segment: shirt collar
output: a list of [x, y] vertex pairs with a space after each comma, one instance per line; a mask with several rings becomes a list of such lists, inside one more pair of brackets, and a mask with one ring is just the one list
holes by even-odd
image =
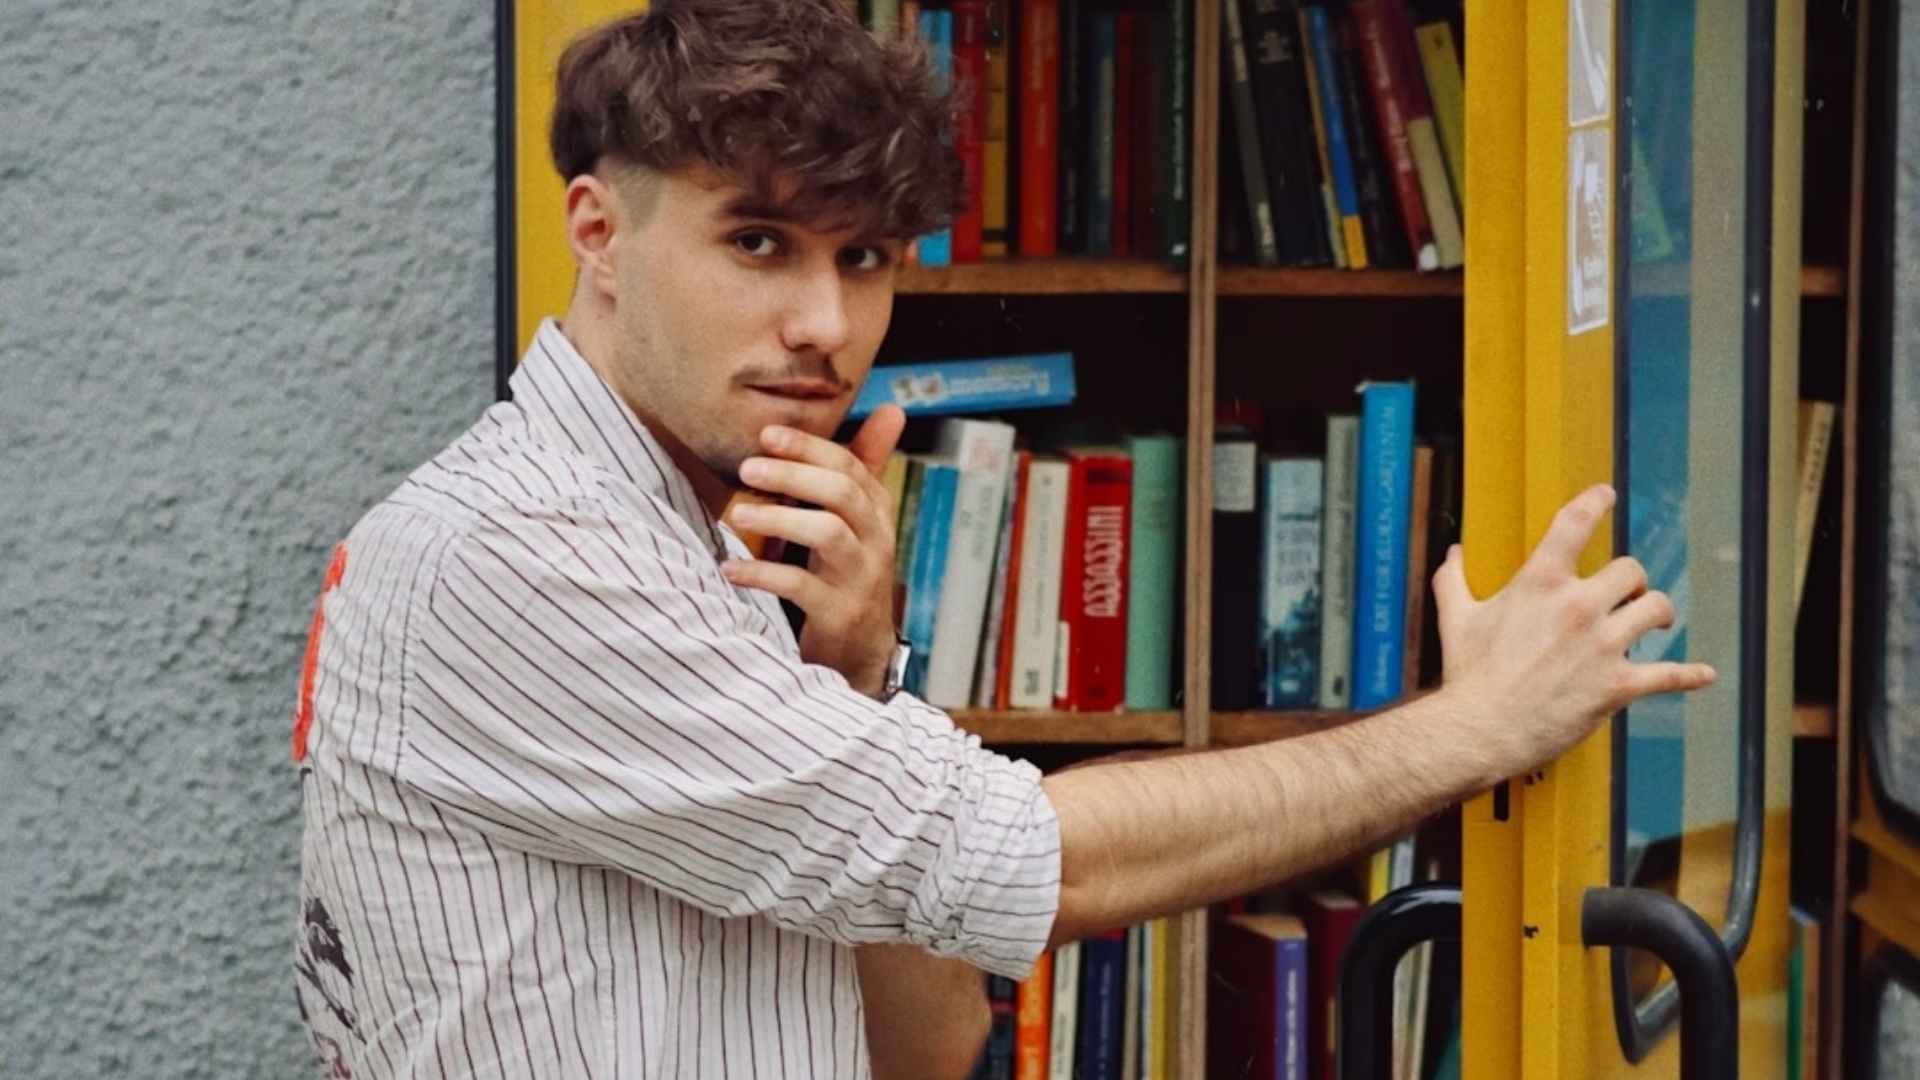
[[542, 320], [509, 385], [514, 400], [538, 426], [591, 460], [668, 503], [706, 542], [712, 555], [723, 558], [729, 549], [716, 523], [697, 496], [690, 481], [633, 412], [572, 345], [553, 318]]

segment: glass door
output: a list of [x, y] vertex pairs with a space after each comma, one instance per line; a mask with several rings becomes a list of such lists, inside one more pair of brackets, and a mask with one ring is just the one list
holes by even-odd
[[1584, 573], [1630, 553], [1675, 602], [1675, 625], [1640, 642], [1636, 658], [1707, 660], [1721, 680], [1700, 695], [1642, 701], [1549, 769], [1510, 782], [1465, 810], [1464, 900], [1465, 1076], [1681, 1075], [1679, 988], [1658, 955], [1608, 935], [1610, 902], [1664, 903], [1709, 954], [1736, 962], [1738, 1065], [1747, 1077], [1783, 1072], [1790, 679], [1790, 482], [1797, 380], [1799, 8], [1766, 0], [1568, 0], [1551, 4], [1486, 3], [1468, 12], [1469, 181], [1477, 196], [1467, 235], [1467, 548], [1470, 583], [1486, 596], [1515, 572], [1562, 503], [1595, 481], [1611, 482], [1620, 495], [1610, 533], [1585, 554]]
[[1920, 307], [1912, 299], [1913, 282], [1920, 277], [1920, 37], [1920, 0], [1889, 0], [1876, 6], [1870, 74], [1881, 102], [1868, 140], [1870, 221], [1885, 223], [1867, 236], [1867, 349], [1862, 358], [1860, 599], [1854, 646], [1860, 706], [1855, 712], [1860, 792], [1851, 831], [1859, 858], [1849, 910], [1858, 921], [1855, 987], [1843, 1033], [1851, 1055], [1846, 1075], [1871, 1080], [1920, 1075], [1920, 864]]

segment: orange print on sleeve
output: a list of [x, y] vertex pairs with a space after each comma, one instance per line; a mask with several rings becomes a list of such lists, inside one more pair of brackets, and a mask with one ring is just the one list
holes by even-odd
[[318, 653], [325, 626], [324, 608], [326, 597], [342, 580], [347, 565], [347, 547], [341, 542], [334, 550], [314, 612], [304, 659], [299, 700], [292, 735], [292, 758], [295, 763], [303, 762], [307, 751], [307, 740], [312, 718]]

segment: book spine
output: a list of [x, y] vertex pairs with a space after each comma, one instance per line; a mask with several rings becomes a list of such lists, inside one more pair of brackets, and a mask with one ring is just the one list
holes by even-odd
[[919, 695], [923, 691], [933, 647], [941, 586], [944, 576], [959, 469], [947, 462], [929, 462], [925, 467], [916, 520], [912, 565], [909, 575], [903, 633], [912, 648], [905, 681], [906, 689]]
[[899, 405], [910, 417], [989, 412], [1062, 406], [1072, 402], [1077, 391], [1072, 353], [1049, 353], [874, 367], [849, 410], [848, 419], [862, 419], [883, 404]]
[[1464, 215], [1465, 201], [1464, 118], [1464, 86], [1451, 26], [1443, 20], [1423, 24], [1415, 28], [1415, 37], [1433, 108], [1456, 206]]
[[1256, 109], [1239, 2], [1229, 0], [1222, 4], [1228, 85], [1239, 152], [1240, 171], [1248, 212], [1255, 259], [1260, 265], [1273, 266], [1280, 262], [1271, 195], [1263, 162]]
[[1385, 19], [1377, 0], [1352, 0], [1350, 10], [1361, 39], [1361, 56], [1366, 72], [1381, 141], [1391, 168], [1393, 187], [1410, 253], [1417, 270], [1438, 269], [1439, 258], [1408, 136], [1406, 107]]
[[1084, 999], [1078, 1036], [1076, 1076], [1089, 1080], [1120, 1080], [1122, 1011], [1123, 1007], [1126, 931], [1120, 928], [1083, 941], [1084, 969], [1082, 973]]
[[1020, 137], [1018, 160], [1020, 183], [1017, 249], [1021, 255], [1042, 257], [1054, 254], [1058, 248], [1059, 230], [1061, 86], [1061, 0], [1024, 0], [1020, 8], [1020, 94], [1018, 108]]
[[1423, 202], [1432, 229], [1441, 268], [1457, 268], [1463, 264], [1464, 248], [1459, 216], [1450, 187], [1429, 98], [1416, 51], [1411, 20], [1401, 0], [1374, 0], [1386, 17], [1386, 36], [1405, 96], [1403, 102], [1409, 146], [1414, 159]]
[[1011, 175], [1010, 162], [1012, 101], [1010, 59], [1012, 29], [1009, 23], [1007, 3], [993, 3], [990, 8], [986, 42], [986, 85], [982, 164], [982, 253], [985, 258], [1000, 258], [1009, 254], [1011, 241], [1010, 218]]
[[1088, 121], [1085, 130], [1087, 171], [1085, 252], [1094, 255], [1111, 255], [1114, 204], [1115, 72], [1117, 40], [1117, 20], [1113, 13], [1099, 12], [1089, 16], [1086, 64], [1086, 88], [1084, 92]]
[[1087, 461], [1083, 457], [1069, 460], [1065, 518], [1062, 541], [1059, 597], [1053, 687], [1055, 709], [1070, 710], [1077, 708], [1080, 693], [1075, 660], [1076, 650], [1082, 647], [1080, 640], [1082, 617], [1080, 601], [1080, 583], [1084, 568], [1087, 497]]
[[1270, 709], [1302, 709], [1315, 707], [1319, 695], [1320, 587], [1322, 464], [1319, 460], [1270, 458], [1262, 462], [1261, 559], [1262, 579], [1259, 639], [1262, 648], [1263, 702]]
[[1313, 170], [1298, 129], [1305, 98], [1297, 19], [1289, 6], [1262, 3], [1257, 0], [1228, 0], [1244, 6], [1241, 14], [1247, 46], [1250, 78], [1269, 197], [1272, 206], [1278, 261], [1287, 266], [1310, 265], [1321, 260], [1321, 243], [1316, 233], [1318, 218], [1312, 206], [1319, 197]]
[[1344, 116], [1347, 125], [1360, 213], [1370, 264], [1379, 267], [1404, 268], [1413, 265], [1387, 189], [1380, 149], [1380, 139], [1368, 103], [1358, 33], [1350, 17], [1342, 17], [1338, 24], [1339, 64]]
[[1127, 445], [1132, 462], [1133, 493], [1127, 599], [1126, 707], [1131, 710], [1164, 710], [1173, 708], [1173, 642], [1177, 632], [1175, 594], [1179, 556], [1183, 464], [1180, 439], [1170, 435], [1133, 437]]
[[1053, 964], [1054, 981], [1052, 999], [1053, 1009], [1050, 1028], [1049, 1080], [1076, 1080], [1075, 1063], [1075, 1049], [1079, 1015], [1082, 942], [1074, 941], [1056, 948]]
[[952, 225], [952, 260], [959, 263], [979, 262], [983, 257], [984, 223], [985, 151], [988, 98], [987, 60], [988, 0], [954, 0], [949, 14], [953, 27], [953, 84], [956, 90], [954, 124], [956, 154], [962, 163], [965, 206]]
[[[950, 87], [953, 76], [953, 11], [946, 9], [922, 9], [918, 16], [918, 24], [923, 40], [927, 43], [930, 59], [940, 88], [944, 91]], [[953, 231], [950, 226], [918, 237], [916, 248], [919, 264], [935, 268], [951, 266]]]
[[1422, 633], [1426, 609], [1425, 601], [1429, 578], [1428, 553], [1434, 466], [1434, 449], [1429, 445], [1417, 445], [1413, 452], [1410, 485], [1407, 555], [1406, 608], [1403, 649], [1403, 692], [1411, 693], [1419, 687]]
[[1047, 708], [1055, 702], [1056, 646], [1061, 618], [1060, 604], [1070, 467], [1058, 460], [1035, 460], [1030, 464], [1023, 518], [1019, 586], [1013, 598], [1015, 610], [1013, 660], [1005, 707], [1018, 708]]
[[[1333, 190], [1333, 179], [1317, 65], [1307, 58], [1303, 65], [1306, 83], [1308, 127], [1312, 134], [1312, 149], [1318, 168], [1318, 205], [1322, 230], [1326, 233], [1333, 266], [1344, 268], [1348, 266], [1338, 208]], [[1295, 11], [1302, 45], [1310, 52], [1312, 36], [1305, 8]]]
[[1086, 25], [1081, 13], [1081, 0], [1059, 0], [1059, 121], [1055, 131], [1059, 133], [1057, 208], [1058, 232], [1056, 251], [1073, 254], [1086, 254], [1087, 223], [1085, 202], [1087, 184], [1086, 133], [1090, 118], [1086, 90]]
[[1110, 253], [1117, 257], [1130, 256], [1133, 246], [1133, 186], [1132, 165], [1137, 117], [1134, 91], [1138, 18], [1134, 13], [1122, 12], [1113, 16], [1115, 41], [1112, 75], [1113, 121], [1110, 141], [1111, 173], [1111, 203], [1109, 215]]
[[1344, 96], [1336, 58], [1333, 30], [1325, 8], [1316, 4], [1303, 9], [1310, 32], [1310, 41], [1331, 170], [1332, 184], [1341, 232], [1341, 243], [1348, 268], [1362, 269], [1369, 265], [1364, 236], [1359, 215], [1359, 203], [1345, 118]]
[[1213, 447], [1212, 512], [1214, 516], [1213, 560], [1215, 583], [1212, 617], [1213, 662], [1211, 676], [1211, 695], [1214, 708], [1228, 710], [1252, 708], [1257, 662], [1256, 628], [1258, 585], [1258, 447], [1251, 437], [1222, 434]]
[[1016, 991], [1015, 1059], [1014, 1080], [1048, 1080], [1054, 975], [1054, 953], [1049, 951], [1041, 954], [1028, 978], [1019, 984]]
[[1007, 709], [1017, 628], [1019, 577], [1022, 544], [1025, 536], [1025, 512], [1032, 454], [1026, 450], [1016, 451], [1008, 493], [994, 595], [990, 606], [989, 623], [993, 635], [990, 649], [983, 643], [983, 678], [976, 690], [975, 707], [989, 709]]
[[1306, 1028], [1309, 1009], [1307, 941], [1304, 937], [1293, 937], [1274, 942], [1274, 1007], [1273, 1026], [1278, 1042], [1275, 1052], [1275, 1075], [1283, 1080], [1307, 1080], [1309, 1058]]
[[926, 682], [922, 695], [929, 703], [944, 708], [963, 708], [970, 704], [984, 618], [988, 601], [1014, 433], [1012, 426], [993, 421], [951, 418], [942, 422], [935, 453], [950, 457], [959, 469]]
[[1131, 497], [1131, 460], [1121, 454], [1086, 456], [1084, 522], [1079, 576], [1067, 579], [1077, 592], [1073, 599], [1078, 608], [1071, 673], [1076, 709], [1088, 712], [1117, 710], [1124, 705], [1129, 556]]
[[1355, 532], [1355, 504], [1359, 421], [1354, 415], [1329, 416], [1324, 477], [1322, 555], [1322, 636], [1321, 641], [1319, 707], [1339, 711], [1349, 707], [1351, 682]]
[[1363, 387], [1356, 508], [1357, 543], [1354, 611], [1352, 708], [1371, 711], [1399, 698], [1403, 675], [1403, 655], [1414, 395], [1411, 382], [1369, 384]]
[[1192, 82], [1191, 53], [1191, 13], [1189, 0], [1168, 0], [1165, 64], [1165, 97], [1159, 130], [1164, 151], [1160, 217], [1165, 238], [1165, 255], [1176, 268], [1185, 269], [1190, 252], [1192, 202], [1190, 190], [1190, 121]]
[[986, 978], [990, 1020], [989, 1032], [976, 1073], [983, 1080], [1013, 1080], [1014, 1072], [1017, 986], [1012, 979], [989, 974]]

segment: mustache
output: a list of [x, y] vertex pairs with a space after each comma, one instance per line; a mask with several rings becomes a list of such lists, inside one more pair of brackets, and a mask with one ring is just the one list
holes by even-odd
[[764, 367], [749, 369], [736, 374], [734, 381], [740, 384], [749, 384], [816, 381], [828, 383], [842, 391], [850, 389], [852, 385], [834, 369], [831, 360], [823, 359], [817, 362], [802, 364], [792, 364], [778, 368]]

